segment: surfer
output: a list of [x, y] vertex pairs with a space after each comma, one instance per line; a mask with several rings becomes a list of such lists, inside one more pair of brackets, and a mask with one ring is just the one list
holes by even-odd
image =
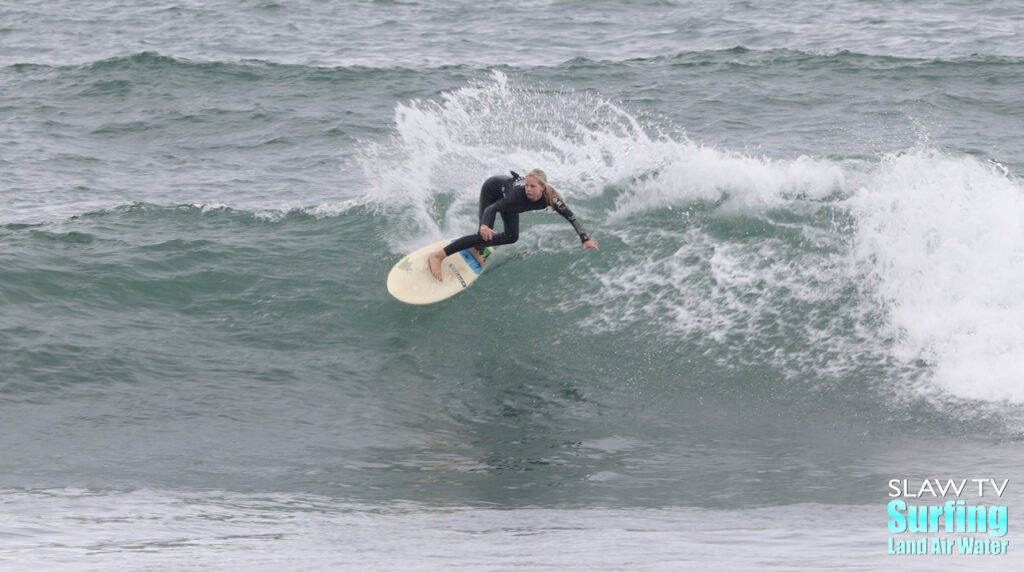
[[[548, 184], [545, 172], [539, 169], [533, 169], [523, 179], [513, 171], [511, 176], [494, 176], [487, 179], [481, 187], [479, 210], [479, 232], [459, 238], [442, 249], [431, 253], [428, 259], [430, 271], [437, 280], [442, 280], [442, 261], [448, 256], [467, 249], [482, 263], [482, 247], [515, 243], [518, 239], [519, 213], [550, 207], [571, 223], [581, 240], [583, 249], [593, 248], [599, 250], [597, 241], [590, 239], [583, 226], [566, 204], [561, 194]], [[500, 213], [503, 224], [503, 230], [500, 234], [493, 229], [495, 218]]]

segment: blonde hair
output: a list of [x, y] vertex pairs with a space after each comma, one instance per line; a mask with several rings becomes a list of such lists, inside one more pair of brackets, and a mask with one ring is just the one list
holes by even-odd
[[565, 201], [563, 196], [547, 182], [547, 176], [545, 172], [539, 168], [535, 168], [528, 172], [526, 176], [535, 178], [543, 187], [543, 194], [548, 206], [553, 207], [555, 206], [556, 199], [564, 203]]

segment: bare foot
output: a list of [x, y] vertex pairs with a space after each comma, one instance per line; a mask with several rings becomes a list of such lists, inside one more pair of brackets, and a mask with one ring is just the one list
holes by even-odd
[[446, 256], [443, 249], [432, 253], [428, 256], [428, 263], [430, 271], [436, 280], [442, 281], [442, 275], [441, 266], [442, 262]]
[[470, 253], [472, 254], [479, 264], [482, 269], [486, 261], [485, 260], [481, 252], [481, 251], [474, 247], [469, 249]]

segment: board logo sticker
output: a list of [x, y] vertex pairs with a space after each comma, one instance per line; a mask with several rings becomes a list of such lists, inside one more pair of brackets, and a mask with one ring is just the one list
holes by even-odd
[[[459, 252], [470, 268], [475, 274], [479, 274], [483, 271], [481, 264], [473, 254], [467, 249]], [[485, 252], [483, 255], [485, 263], [488, 256], [489, 256], [489, 252]]]
[[458, 280], [463, 288], [466, 288], [468, 285], [463, 277], [456, 267], [452, 264], [449, 264], [449, 268]]

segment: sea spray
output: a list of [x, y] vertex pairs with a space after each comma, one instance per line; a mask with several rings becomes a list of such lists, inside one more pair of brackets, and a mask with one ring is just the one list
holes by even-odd
[[396, 103], [394, 133], [386, 142], [369, 144], [358, 160], [368, 182], [367, 195], [370, 201], [389, 212], [401, 212], [413, 230], [393, 245], [397, 252], [445, 234], [460, 234], [474, 228], [479, 186], [486, 177], [514, 169], [522, 173], [534, 167], [544, 168], [553, 183], [575, 207], [580, 200], [600, 196], [608, 185], [632, 180], [636, 175], [658, 167], [662, 153], [649, 152], [665, 143], [654, 133], [659, 127], [646, 124], [615, 103], [595, 95], [569, 89], [553, 90], [527, 85], [495, 70], [489, 80], [477, 80], [462, 88], [445, 93], [435, 100], [417, 100]]

